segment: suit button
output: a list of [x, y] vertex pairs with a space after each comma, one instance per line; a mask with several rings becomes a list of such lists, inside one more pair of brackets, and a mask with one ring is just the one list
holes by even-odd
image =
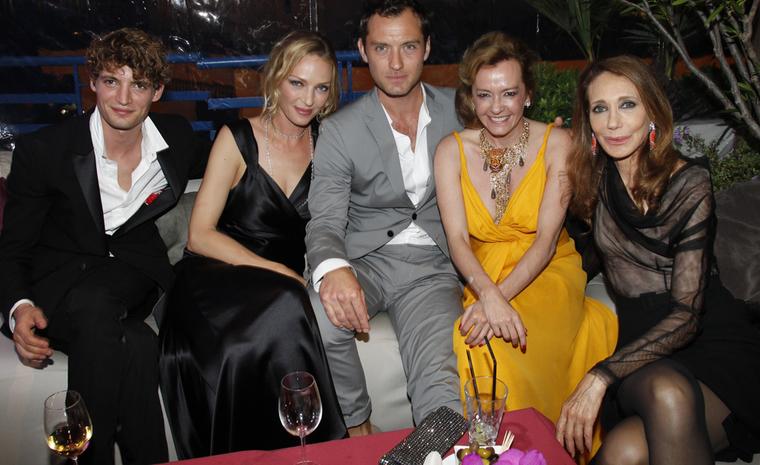
[[87, 269], [87, 264], [83, 262], [84, 263], [81, 263], [80, 267], [81, 271], [86, 271]]
[[393, 237], [394, 235], [393, 231], [390, 230], [388, 231], [387, 232], [388, 237]]
[[412, 220], [416, 220], [417, 218], [417, 214], [415, 213], [413, 213], [412, 218]]

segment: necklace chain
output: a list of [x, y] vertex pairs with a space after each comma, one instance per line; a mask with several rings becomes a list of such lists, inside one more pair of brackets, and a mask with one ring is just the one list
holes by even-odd
[[[265, 156], [266, 161], [268, 170], [270, 177], [274, 178], [274, 172], [272, 166], [271, 156], [270, 149], [269, 132], [269, 128], [271, 121], [271, 117], [265, 120], [264, 127]], [[313, 160], [314, 152], [314, 146], [311, 131], [309, 131], [310, 164]], [[279, 135], [284, 135], [278, 131], [272, 122], [271, 126], [275, 129], [275, 133]], [[302, 132], [302, 135], [308, 128], [307, 126]], [[312, 172], [312, 180], [313, 178], [313, 170]]]
[[272, 120], [271, 114], [268, 118], [268, 121], [271, 125], [275, 132], [278, 136], [283, 137], [289, 140], [297, 140], [303, 137], [305, 133], [307, 128], [303, 128], [298, 134], [292, 135], [283, 132], [279, 130]]
[[479, 137], [481, 153], [480, 154], [483, 159], [483, 171], [490, 171], [491, 198], [495, 200], [496, 206], [495, 222], [499, 223], [503, 215], [511, 195], [511, 172], [515, 166], [524, 166], [524, 159], [530, 132], [528, 121], [522, 118], [522, 131], [517, 143], [508, 147], [495, 147], [485, 134], [486, 129], [482, 127]]

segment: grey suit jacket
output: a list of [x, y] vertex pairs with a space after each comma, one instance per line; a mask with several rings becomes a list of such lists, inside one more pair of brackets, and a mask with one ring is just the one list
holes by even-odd
[[322, 123], [313, 161], [314, 178], [309, 192], [309, 205], [311, 220], [307, 226], [306, 242], [308, 263], [312, 269], [328, 258], [357, 259], [383, 246], [413, 221], [430, 235], [444, 253], [449, 254], [437, 204], [433, 168], [433, 155], [440, 140], [452, 131], [461, 129], [454, 108], [454, 92], [450, 89], [437, 88], [425, 84], [426, 101], [431, 120], [427, 128], [428, 156], [431, 174], [424, 198], [414, 207], [405, 190], [397, 147], [389, 124], [379, 101], [376, 89], [334, 114]]

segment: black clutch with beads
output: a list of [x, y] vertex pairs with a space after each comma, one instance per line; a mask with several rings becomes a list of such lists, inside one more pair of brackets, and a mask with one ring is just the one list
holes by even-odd
[[423, 465], [425, 459], [430, 452], [437, 451], [443, 456], [463, 435], [467, 429], [467, 421], [462, 415], [447, 407], [443, 406], [431, 413], [419, 424], [417, 428], [386, 454], [379, 459], [379, 465]]

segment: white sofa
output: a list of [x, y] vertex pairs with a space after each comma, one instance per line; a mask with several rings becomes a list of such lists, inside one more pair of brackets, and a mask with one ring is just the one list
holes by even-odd
[[[411, 408], [406, 391], [406, 377], [404, 373], [398, 347], [398, 342], [391, 326], [390, 320], [385, 313], [380, 313], [370, 321], [371, 329], [367, 340], [357, 340], [357, 345], [363, 365], [369, 392], [373, 407], [370, 422], [384, 432], [413, 426]], [[600, 275], [588, 284], [586, 293], [612, 308], [615, 308], [606, 291]], [[380, 371], [377, 367], [384, 367]]]
[[[53, 363], [42, 370], [26, 367], [18, 361], [11, 340], [0, 335], [0, 452], [0, 462], [4, 465], [25, 465], [60, 464], [65, 462], [49, 452], [45, 443], [43, 429], [43, 401], [49, 394], [67, 388], [67, 356], [57, 350], [52, 359]], [[388, 319], [384, 314], [373, 319], [371, 337], [364, 341], [357, 341], [364, 366], [374, 407], [372, 421], [382, 430], [387, 431], [412, 426], [411, 408], [406, 393], [406, 379], [398, 352], [398, 344]], [[194, 194], [186, 193], [176, 208], [157, 222], [160, 231], [169, 249], [170, 258], [174, 263], [181, 257], [186, 239], [186, 230]], [[170, 459], [175, 460], [176, 456], [168, 423], [164, 421], [168, 440]], [[155, 322], [152, 316], [147, 321], [156, 330]], [[198, 183], [191, 182], [189, 190], [197, 189]], [[0, 164], [6, 155], [0, 154]], [[0, 178], [8, 172], [0, 171]]]
[[[59, 464], [63, 462], [48, 451], [43, 434], [43, 401], [49, 394], [66, 388], [67, 357], [58, 351], [54, 355], [52, 364], [42, 370], [33, 369], [20, 364], [16, 357], [11, 340], [0, 335], [0, 462], [4, 465], [26, 465]], [[398, 350], [398, 343], [387, 316], [381, 313], [372, 320], [370, 336], [364, 340], [357, 340], [357, 345], [364, 369], [373, 406], [371, 422], [384, 432], [412, 426], [412, 414], [406, 391], [406, 378]], [[190, 193], [183, 196], [178, 206], [169, 214], [161, 218], [157, 223], [163, 237], [169, 248], [170, 259], [174, 262], [180, 258], [186, 241], [186, 229], [194, 195]], [[613, 307], [600, 278], [594, 278], [587, 287], [587, 294]], [[0, 177], [7, 176], [9, 153], [0, 152]], [[169, 426], [165, 423], [171, 460], [176, 459]], [[752, 463], [760, 465], [760, 453]], [[197, 189], [197, 183], [191, 183], [189, 190]], [[151, 316], [148, 323], [155, 325]]]

